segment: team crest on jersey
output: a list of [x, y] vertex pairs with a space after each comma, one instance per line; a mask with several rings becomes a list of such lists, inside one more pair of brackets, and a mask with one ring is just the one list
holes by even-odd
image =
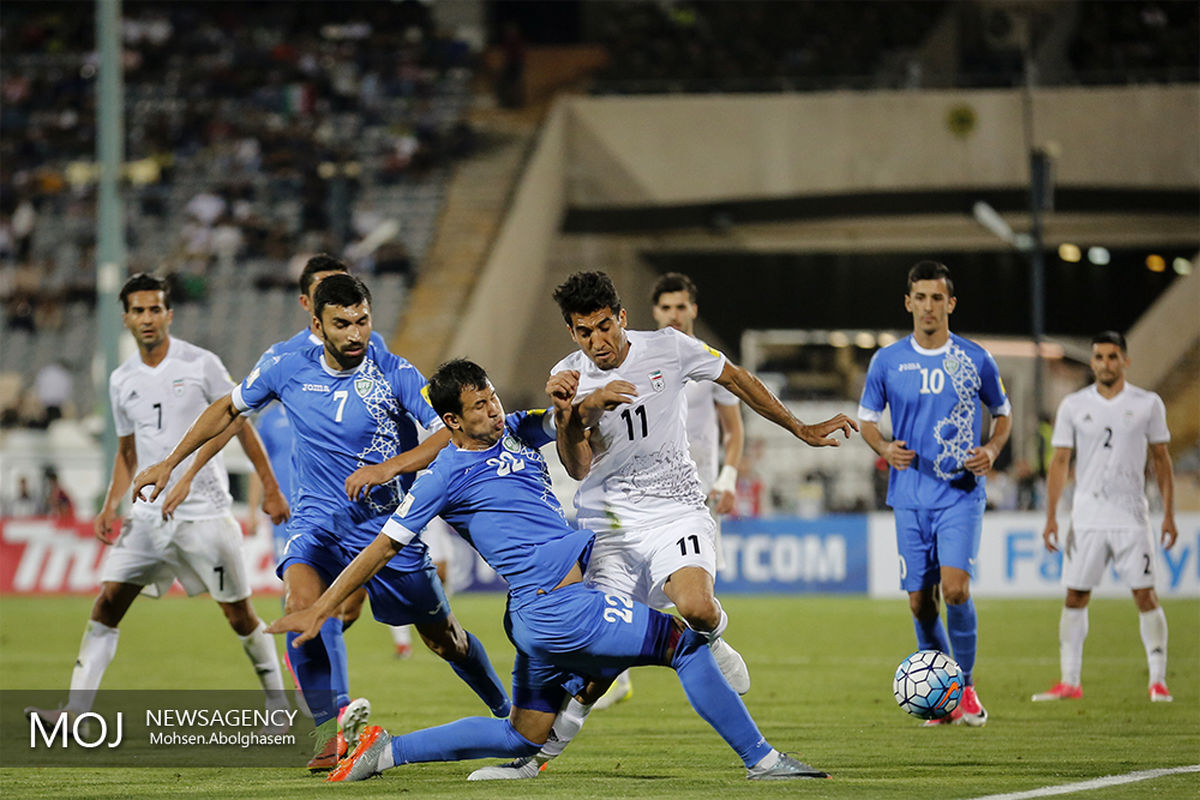
[[506, 435], [502, 441], [503, 448], [514, 453], [521, 451], [521, 445], [512, 435]]
[[176, 396], [183, 396], [185, 381], [182, 379], [175, 379], [172, 383], [172, 388]]
[[957, 371], [960, 365], [958, 361], [951, 357], [947, 356], [943, 361], [943, 365], [948, 375], [954, 375]]
[[665, 380], [661, 370], [655, 370], [648, 375], [653, 391], [660, 392], [665, 389]]
[[354, 384], [357, 394], [361, 397], [366, 397], [370, 392], [373, 386], [374, 381], [370, 378], [363, 377], [356, 379]]

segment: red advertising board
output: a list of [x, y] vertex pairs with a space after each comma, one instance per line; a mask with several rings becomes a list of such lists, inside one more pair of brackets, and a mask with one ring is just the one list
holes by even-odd
[[[98, 590], [101, 565], [107, 546], [94, 537], [91, 521], [66, 521], [48, 518], [0, 519], [0, 594], [95, 594]], [[244, 553], [253, 593], [279, 593], [282, 586], [274, 574], [274, 561], [270, 539], [264, 535], [244, 538]], [[176, 582], [172, 592], [183, 592]]]

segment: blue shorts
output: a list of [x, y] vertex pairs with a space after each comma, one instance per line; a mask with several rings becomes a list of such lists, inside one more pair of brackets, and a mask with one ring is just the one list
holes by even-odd
[[976, 575], [975, 562], [979, 548], [985, 499], [973, 497], [946, 507], [935, 509], [895, 509], [894, 514], [900, 566], [901, 588], [909, 593], [940, 584], [940, 569], [943, 565], [965, 570], [973, 580]]
[[582, 684], [581, 678], [611, 679], [628, 667], [649, 664], [666, 665], [666, 651], [679, 638], [671, 616], [625, 598], [606, 594], [577, 583], [540, 596], [507, 613], [505, 619], [506, 632], [517, 650], [513, 672], [512, 697], [516, 707], [557, 713], [567, 692], [576, 693]]
[[[417, 568], [398, 568], [394, 559], [365, 584], [374, 618], [388, 625], [422, 624], [444, 620], [451, 610], [434, 566], [425, 553]], [[275, 573], [282, 578], [284, 571], [293, 564], [302, 563], [310, 566], [320, 574], [326, 585], [330, 585], [359, 552], [343, 545], [334, 535], [320, 529], [298, 532], [293, 525], [286, 547]]]

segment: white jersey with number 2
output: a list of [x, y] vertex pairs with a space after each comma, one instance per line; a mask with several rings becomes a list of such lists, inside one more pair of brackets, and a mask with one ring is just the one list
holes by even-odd
[[1094, 384], [1067, 396], [1059, 406], [1052, 436], [1053, 447], [1074, 448], [1076, 455], [1076, 482], [1071, 525], [1076, 529], [1144, 528], [1148, 523], [1148, 506], [1145, 494], [1145, 470], [1148, 444], [1168, 443], [1170, 436], [1166, 425], [1164, 404], [1157, 394], [1126, 383], [1124, 389], [1112, 399], [1102, 397]]
[[580, 399], [615, 380], [625, 380], [635, 385], [638, 394], [633, 402], [604, 413], [591, 434], [592, 460], [590, 472], [581, 484], [575, 499], [580, 526], [622, 528], [661, 524], [680, 511], [704, 510], [705, 497], [688, 446], [684, 389], [686, 381], [712, 381], [720, 375], [727, 361], [724, 355], [696, 339], [669, 327], [653, 332], [627, 330], [630, 347], [624, 362], [615, 369], [601, 370], [578, 350], [557, 363], [551, 373], [577, 369], [581, 375], [576, 397]]

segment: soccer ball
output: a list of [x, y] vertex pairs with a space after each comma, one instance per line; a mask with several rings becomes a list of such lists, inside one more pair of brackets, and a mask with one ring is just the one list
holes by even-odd
[[922, 719], [941, 719], [955, 710], [961, 699], [963, 688], [963, 681], [959, 665], [943, 653], [931, 650], [922, 650], [914, 653], [903, 660], [896, 670], [893, 684], [894, 696], [899, 706], [906, 712]]

